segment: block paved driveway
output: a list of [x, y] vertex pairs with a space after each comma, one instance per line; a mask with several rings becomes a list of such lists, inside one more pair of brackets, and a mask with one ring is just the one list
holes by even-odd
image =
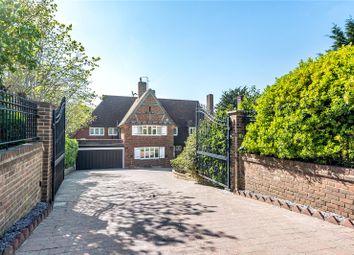
[[231, 193], [211, 187], [196, 184], [191, 181], [176, 179], [170, 171], [162, 170], [115, 170], [111, 171], [78, 171], [67, 176], [57, 196], [53, 211], [48, 218], [44, 220], [17, 252], [18, 255], [45, 254], [283, 254], [354, 254], [354, 231], [348, 228], [338, 226], [257, 201], [237, 196]]

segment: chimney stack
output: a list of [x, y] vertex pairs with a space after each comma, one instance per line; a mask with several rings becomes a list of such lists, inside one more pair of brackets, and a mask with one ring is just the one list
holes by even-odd
[[213, 98], [213, 94], [208, 94], [207, 97], [207, 111], [212, 114], [214, 113], [214, 105]]
[[140, 77], [140, 79], [138, 83], [138, 96], [139, 98], [146, 92], [147, 88], [147, 83], [146, 81], [142, 81], [142, 77]]
[[243, 100], [243, 96], [237, 96], [236, 99], [236, 110], [241, 110], [241, 104]]

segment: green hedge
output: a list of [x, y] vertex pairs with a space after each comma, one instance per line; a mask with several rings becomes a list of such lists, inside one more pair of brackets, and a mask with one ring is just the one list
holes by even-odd
[[255, 108], [257, 112], [256, 121], [248, 126], [248, 131], [243, 142], [242, 151], [290, 159], [299, 159], [323, 163], [352, 165], [354, 160], [354, 46], [346, 46], [336, 51], [329, 52], [314, 60], [310, 59], [305, 62], [301, 62], [296, 69], [278, 79], [273, 86], [269, 86], [257, 101]]
[[78, 143], [76, 139], [73, 139], [69, 138], [66, 134], [65, 141], [65, 168], [74, 167], [75, 165], [77, 155], [78, 151]]
[[195, 133], [188, 136], [185, 147], [181, 153], [177, 157], [177, 158], [170, 161], [172, 166], [175, 170], [179, 172], [185, 173], [187, 172], [192, 174], [196, 174], [196, 161], [195, 157], [196, 153], [196, 135]]

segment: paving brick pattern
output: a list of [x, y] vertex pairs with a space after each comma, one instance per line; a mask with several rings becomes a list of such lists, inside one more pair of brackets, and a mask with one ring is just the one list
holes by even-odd
[[49, 254], [193, 254], [354, 254], [354, 230], [326, 222], [265, 203], [241, 197], [215, 188], [196, 184], [191, 181], [176, 179], [170, 171], [162, 170], [117, 170], [115, 171], [78, 171], [67, 176], [57, 196], [53, 211], [39, 226], [17, 252], [18, 255]]

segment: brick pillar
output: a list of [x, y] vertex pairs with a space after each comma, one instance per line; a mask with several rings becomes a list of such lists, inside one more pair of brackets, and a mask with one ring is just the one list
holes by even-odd
[[42, 171], [41, 200], [45, 202], [51, 202], [52, 198], [52, 160], [53, 144], [52, 121], [52, 112], [55, 107], [48, 103], [38, 102], [37, 134], [40, 140], [43, 144], [44, 150], [43, 154]]
[[244, 119], [245, 115], [244, 111], [240, 110], [229, 112], [229, 114], [232, 126], [232, 130], [231, 135], [232, 133], [231, 150], [231, 187], [233, 191], [241, 190], [245, 190], [245, 181], [244, 170], [242, 166], [241, 157], [239, 150], [241, 146], [244, 136], [246, 132], [246, 127]]

